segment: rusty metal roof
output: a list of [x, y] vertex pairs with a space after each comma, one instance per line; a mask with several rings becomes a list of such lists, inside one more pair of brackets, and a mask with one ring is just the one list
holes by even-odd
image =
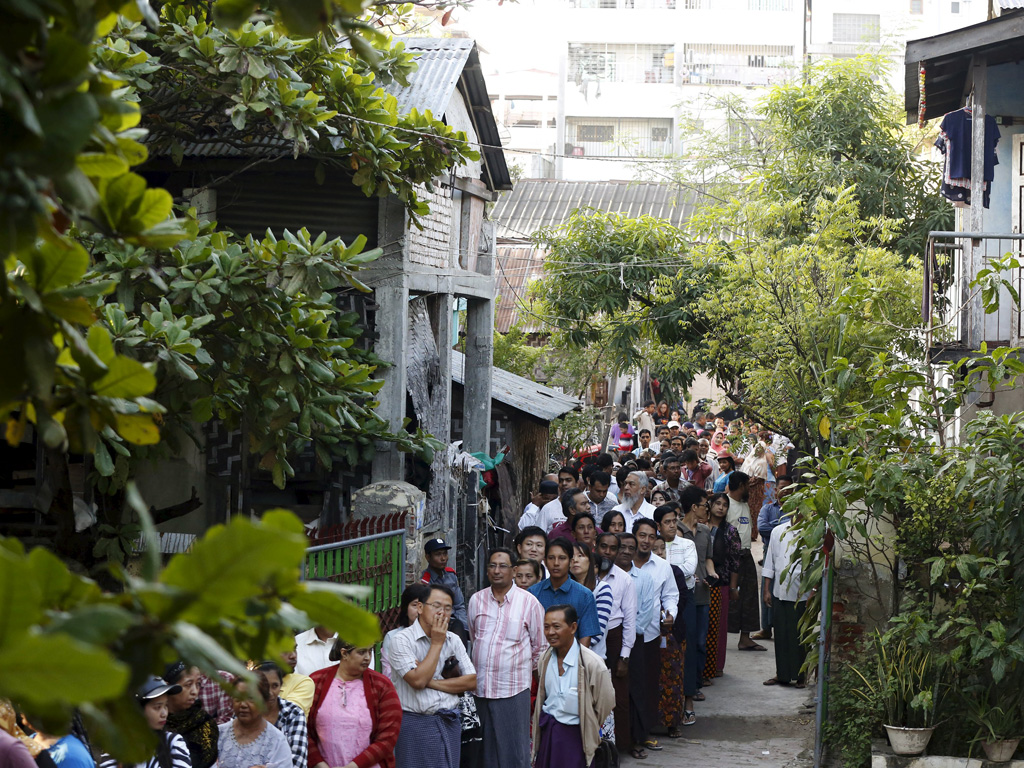
[[[492, 398], [512, 408], [545, 421], [551, 421], [567, 413], [582, 407], [582, 403], [575, 398], [543, 385], [499, 368], [492, 368]], [[463, 353], [453, 349], [452, 370], [452, 379], [459, 384], [465, 386], [465, 357]]]
[[527, 239], [540, 229], [560, 224], [576, 209], [589, 207], [634, 217], [648, 215], [668, 220], [677, 227], [684, 227], [693, 212], [695, 193], [675, 185], [650, 182], [608, 181], [593, 182], [544, 179], [525, 179], [519, 181], [511, 192], [501, 195], [491, 216], [497, 222], [498, 238], [515, 239]]

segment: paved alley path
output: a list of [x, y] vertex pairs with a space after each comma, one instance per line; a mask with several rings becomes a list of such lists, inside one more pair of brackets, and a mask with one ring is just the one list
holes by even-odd
[[630, 768], [677, 768], [699, 766], [720, 768], [807, 768], [812, 765], [814, 729], [814, 685], [802, 690], [777, 686], [763, 686], [763, 681], [775, 675], [773, 641], [759, 641], [767, 648], [767, 652], [736, 651], [739, 636], [730, 633], [725, 675], [715, 680], [714, 685], [705, 689], [706, 701], [696, 703], [697, 723], [683, 729], [683, 738], [674, 740], [662, 735], [658, 738], [664, 749], [658, 752], [649, 751], [647, 760], [634, 760], [627, 754], [620, 756], [621, 764]]

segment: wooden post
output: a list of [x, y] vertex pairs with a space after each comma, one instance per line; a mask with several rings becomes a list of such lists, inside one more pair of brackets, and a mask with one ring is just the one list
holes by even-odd
[[[987, 61], [985, 55], [974, 55], [972, 62], [971, 76], [974, 88], [970, 104], [972, 108], [971, 186], [970, 231], [977, 233], [984, 232], [984, 207], [985, 125], [987, 94]], [[984, 340], [985, 314], [980, 292], [969, 288], [969, 293], [972, 297], [968, 309], [968, 326], [967, 347], [976, 350]], [[969, 269], [965, 270], [970, 283], [974, 282], [978, 273], [984, 266], [984, 243], [979, 237], [971, 240]]]

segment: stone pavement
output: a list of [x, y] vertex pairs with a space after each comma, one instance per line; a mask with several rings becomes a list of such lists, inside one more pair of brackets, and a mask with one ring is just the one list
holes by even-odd
[[[773, 641], [760, 641], [768, 652], [737, 651], [738, 634], [730, 634], [724, 677], [716, 678], [713, 685], [704, 689], [706, 701], [696, 703], [697, 723], [683, 729], [683, 738], [674, 740], [662, 735], [657, 738], [664, 749], [657, 752], [648, 750], [647, 760], [635, 760], [627, 754], [619, 756], [622, 766], [631, 768], [808, 768], [813, 765], [814, 717], [814, 689], [813, 682], [804, 690], [778, 686], [763, 686], [763, 681], [775, 676]], [[756, 560], [761, 552], [754, 551]]]
[[724, 676], [715, 680], [714, 685], [705, 689], [706, 701], [696, 703], [697, 721], [695, 725], [683, 728], [683, 738], [674, 740], [663, 735], [658, 737], [664, 749], [657, 752], [648, 750], [648, 760], [634, 760], [628, 754], [620, 756], [621, 764], [630, 768], [686, 768], [702, 766], [709, 768], [806, 768], [812, 765], [814, 729], [813, 685], [804, 690], [775, 686], [762, 686], [763, 681], [774, 676], [774, 650], [772, 641], [760, 641], [769, 652], [736, 651], [738, 635], [729, 635], [729, 648]]

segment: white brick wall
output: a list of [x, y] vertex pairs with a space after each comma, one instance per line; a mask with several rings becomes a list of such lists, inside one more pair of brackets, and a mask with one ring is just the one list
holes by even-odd
[[423, 230], [411, 224], [408, 226], [407, 241], [410, 262], [438, 268], [450, 267], [451, 254], [452, 216], [453, 204], [447, 190], [436, 186], [434, 192], [428, 192], [424, 187], [418, 190], [418, 196], [430, 206], [430, 214], [421, 221]]

